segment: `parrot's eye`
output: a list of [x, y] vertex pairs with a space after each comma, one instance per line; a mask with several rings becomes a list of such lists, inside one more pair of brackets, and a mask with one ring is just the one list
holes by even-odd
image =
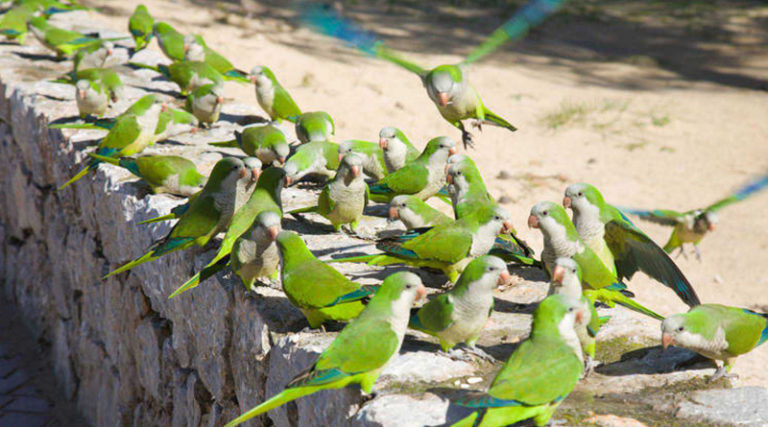
[[548, 214], [548, 210], [547, 212], [546, 210], [542, 212], [542, 216], [547, 216]]
[[680, 332], [684, 331], [686, 329], [682, 326], [681, 326], [677, 328], [677, 331]]
[[572, 271], [571, 269], [572, 273], [576, 273], [576, 269], [572, 269]]
[[583, 196], [583, 192], [579, 192], [577, 195], [578, 197], [582, 197]]
[[462, 172], [461, 171], [457, 171], [456, 174], [458, 175], [462, 175]]
[[500, 216], [496, 215], [495, 218], [497, 220], [501, 220], [502, 218]]
[[406, 284], [406, 289], [410, 289], [413, 288], [413, 285], [409, 284]]
[[568, 312], [572, 312], [576, 309], [574, 307], [570, 307], [568, 310]]

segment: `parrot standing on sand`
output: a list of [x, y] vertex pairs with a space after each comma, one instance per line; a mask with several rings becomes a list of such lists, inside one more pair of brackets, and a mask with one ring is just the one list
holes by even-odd
[[335, 132], [335, 125], [332, 118], [327, 112], [320, 111], [314, 112], [306, 112], [295, 118], [295, 132], [297, 137], [302, 144], [311, 142], [322, 141], [330, 141]]
[[311, 174], [317, 174], [330, 178], [334, 176], [339, 165], [339, 148], [338, 144], [327, 141], [316, 141], [303, 144], [297, 147], [295, 152], [286, 160], [284, 167], [286, 174], [286, 185], [289, 186], [298, 182], [305, 176]]
[[715, 304], [702, 304], [692, 308], [686, 313], [676, 314], [668, 317], [661, 323], [663, 349], [671, 345], [686, 348], [700, 354], [705, 357], [723, 362], [723, 366], [719, 367], [710, 381], [714, 381], [722, 377], [736, 376], [730, 372], [736, 357], [751, 351], [768, 340], [768, 314], [760, 313], [751, 310]]
[[378, 180], [382, 178], [388, 173], [384, 161], [383, 153], [379, 145], [373, 142], [358, 140], [346, 140], [339, 144], [339, 159], [352, 152], [357, 153], [363, 157], [363, 173], [374, 180]]
[[200, 191], [208, 178], [198, 172], [194, 163], [186, 158], [178, 156], [148, 155], [135, 158], [127, 157], [117, 158], [88, 153], [94, 159], [122, 167], [145, 181], [155, 194], [166, 193], [187, 197]]
[[471, 158], [461, 155], [455, 155], [450, 158], [446, 174], [446, 181], [450, 187], [450, 192], [455, 218], [458, 219], [471, 214], [477, 209], [486, 206], [493, 206], [498, 204], [488, 192], [486, 186], [478, 169], [475, 165]]
[[95, 44], [100, 44], [109, 41], [121, 40], [123, 37], [104, 39], [88, 36], [77, 32], [59, 28], [48, 23], [46, 18], [39, 16], [35, 16], [29, 19], [28, 24], [29, 29], [36, 38], [46, 47], [56, 53], [57, 58], [61, 59], [72, 56], [78, 49]]
[[301, 111], [284, 87], [280, 84], [271, 70], [265, 66], [256, 66], [251, 71], [250, 77], [251, 81], [255, 86], [257, 100], [259, 104], [269, 116], [271, 120], [284, 120], [295, 121], [295, 118], [301, 115]]
[[379, 145], [383, 152], [385, 164], [389, 173], [392, 173], [419, 157], [420, 153], [413, 145], [402, 131], [394, 127], [385, 127], [380, 130], [379, 137]]
[[455, 401], [459, 405], [477, 410], [456, 423], [452, 427], [499, 427], [511, 425], [523, 420], [532, 419], [536, 426], [545, 426], [559, 405], [573, 389], [581, 377], [583, 368], [583, 356], [575, 328], [576, 323], [590, 314], [584, 311], [580, 300], [561, 295], [551, 295], [541, 302], [534, 313], [531, 334], [510, 356], [496, 376], [487, 392], [470, 392], [467, 396]]
[[238, 147], [244, 152], [250, 156], [254, 156], [260, 159], [264, 165], [268, 166], [275, 163], [284, 164], [290, 153], [290, 146], [287, 141], [285, 134], [278, 128], [272, 125], [265, 125], [263, 126], [252, 126], [244, 128], [242, 131], [234, 131], [235, 139], [227, 141], [211, 143], [210, 145], [222, 147]]
[[690, 243], [693, 247], [698, 260], [702, 260], [698, 245], [707, 233], [714, 231], [718, 220], [717, 212], [724, 207], [743, 200], [768, 187], [768, 175], [764, 175], [742, 186], [731, 195], [704, 208], [681, 212], [663, 209], [648, 210], [628, 209], [621, 209], [626, 212], [638, 216], [642, 219], [662, 225], [674, 227], [669, 239], [663, 249], [670, 254], [675, 248], [679, 250], [678, 257], [681, 253], [685, 256], [684, 245]]
[[389, 216], [390, 221], [400, 220], [408, 230], [418, 229], [428, 227], [432, 227], [444, 224], [452, 223], [454, 220], [436, 209], [432, 207], [418, 197], [410, 195], [400, 195], [393, 198], [390, 203]]
[[606, 202], [601, 194], [594, 186], [587, 184], [573, 184], [566, 189], [562, 206], [573, 209], [573, 223], [582, 242], [592, 249], [609, 269], [621, 278], [630, 279], [638, 269], [673, 290], [683, 302], [690, 306], [699, 305], [700, 301], [694, 289], [667, 253], [631, 222], [620, 210]]
[[154, 19], [149, 12], [146, 6], [140, 3], [135, 9], [129, 19], [128, 26], [129, 31], [131, 34], [135, 43], [135, 53], [147, 47], [154, 35], [153, 31]]
[[281, 280], [284, 292], [291, 303], [303, 312], [311, 328], [315, 329], [330, 321], [346, 321], [356, 318], [365, 307], [361, 300], [368, 297], [375, 292], [375, 288], [368, 286], [364, 287], [350, 280], [333, 268], [315, 257], [298, 234], [291, 231], [283, 231], [276, 237], [281, 261]]
[[489, 360], [494, 359], [475, 346], [481, 332], [489, 320], [494, 304], [493, 292], [495, 288], [508, 282], [511, 277], [503, 260], [494, 256], [486, 255], [474, 259], [466, 267], [456, 283], [448, 292], [438, 295], [420, 308], [411, 316], [409, 327], [421, 331], [438, 338], [443, 352], [447, 352], [463, 342], [472, 353]]
[[394, 197], [401, 194], [416, 196], [424, 200], [437, 194], [443, 187], [445, 180], [445, 167], [448, 157], [456, 153], [455, 142], [447, 137], [438, 137], [429, 141], [421, 155], [416, 159], [370, 186], [370, 196], [373, 201], [388, 203]]
[[286, 403], [321, 390], [342, 388], [351, 384], [358, 384], [365, 393], [370, 394], [376, 380], [388, 363], [398, 355], [406, 332], [410, 308], [416, 300], [424, 297], [426, 290], [417, 275], [407, 272], [398, 272], [387, 277], [366, 307], [356, 320], [345, 327], [311, 367], [287, 384], [284, 391], [248, 411], [225, 426], [232, 427]]
[[185, 59], [192, 61], [201, 61], [206, 63], [220, 73], [227, 80], [231, 80], [243, 83], [250, 83], [250, 80], [244, 72], [237, 70], [231, 62], [222, 55], [208, 46], [200, 35], [187, 35], [184, 39]]
[[335, 176], [325, 184], [318, 197], [317, 205], [306, 208], [297, 209], [288, 213], [297, 214], [313, 212], [319, 214], [330, 221], [335, 231], [340, 231], [343, 225], [348, 224], [352, 232], [356, 232], [359, 221], [363, 215], [363, 211], [367, 203], [367, 186], [362, 175], [363, 157], [354, 152], [343, 157]]
[[572, 258], [581, 267], [583, 283], [587, 289], [584, 294], [592, 301], [598, 300], [612, 307], [617, 303], [635, 311], [660, 320], [664, 317], [645, 307], [628, 297], [626, 287], [611, 269], [604, 264], [594, 251], [581, 240], [575, 227], [562, 206], [553, 202], [539, 202], [531, 210], [528, 222], [528, 227], [540, 229], [544, 238], [544, 247], [541, 254], [544, 265], [551, 277], [554, 271], [556, 259], [562, 257]]

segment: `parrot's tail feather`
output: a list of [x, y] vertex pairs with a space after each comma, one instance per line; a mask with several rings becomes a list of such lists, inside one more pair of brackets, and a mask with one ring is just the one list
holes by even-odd
[[339, 304], [347, 303], [360, 300], [366, 298], [370, 296], [376, 292], [377, 288], [376, 286], [362, 286], [362, 287], [354, 291], [339, 297], [334, 301], [325, 307], [330, 307]]
[[251, 82], [247, 76], [236, 70], [230, 70], [222, 74], [224, 79], [230, 81], [235, 81], [241, 83], [250, 84]]
[[216, 142], [209, 143], [209, 145], [220, 147], [227, 147], [236, 148], [238, 147], [237, 140], [235, 139], [234, 139], [226, 141]]
[[295, 214], [308, 213], [315, 212], [318, 210], [318, 206], [314, 205], [316, 206], [312, 206], [296, 209], [288, 212], [288, 214], [294, 215]]
[[152, 218], [142, 221], [138, 223], [140, 225], [153, 223], [160, 222], [168, 220], [176, 219], [176, 215], [172, 213], [169, 214]]
[[168, 298], [171, 299], [195, 287], [200, 283], [200, 279], [201, 273], [197, 273], [176, 289]]
[[128, 65], [131, 66], [139, 68], [151, 70], [156, 72], [161, 73], [160, 67], [141, 63], [132, 62], [128, 62]]
[[232, 427], [280, 406], [286, 403], [307, 395], [311, 394], [321, 389], [323, 387], [298, 387], [287, 389], [259, 405], [251, 409], [235, 419], [226, 424], [225, 427]]
[[504, 128], [514, 132], [518, 129], [501, 117], [489, 111], [485, 111], [485, 121], [490, 124]]
[[214, 275], [217, 272], [225, 268], [229, 262], [229, 254], [212, 265], [210, 264], [197, 273], [178, 288], [168, 297], [170, 299], [198, 286], [202, 282]]
[[77, 181], [84, 177], [87, 173], [95, 168], [95, 164], [91, 164], [80, 171], [74, 176], [58, 188], [57, 191], [60, 191]]
[[377, 254], [370, 255], [366, 255], [351, 257], [331, 259], [327, 262], [334, 263], [343, 263], [347, 262], [358, 263], [368, 263], [380, 255]]
[[95, 124], [91, 123], [57, 123], [53, 124], [49, 124], [48, 127], [50, 129], [101, 129], [101, 127]]
[[88, 155], [89, 156], [97, 160], [115, 165], [120, 165], [120, 160], [117, 158], [99, 155], [100, 154], [91, 153], [87, 153]]
[[151, 250], [139, 258], [129, 262], [115, 270], [102, 277], [102, 280], [105, 280], [110, 277], [123, 272], [131, 269], [134, 267], [144, 263], [152, 261], [158, 258], [158, 256], [155, 256], [155, 250]]
[[658, 320], [664, 320], [664, 317], [645, 307], [639, 303], [629, 298], [618, 292], [611, 292], [610, 300], [632, 310], [637, 312], [648, 316]]

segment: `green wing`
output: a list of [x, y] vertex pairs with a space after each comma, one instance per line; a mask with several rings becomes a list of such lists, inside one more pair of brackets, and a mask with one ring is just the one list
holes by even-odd
[[380, 42], [377, 45], [375, 53], [376, 57], [387, 61], [397, 65], [409, 71], [418, 75], [423, 78], [427, 74], [427, 70], [416, 64], [405, 59], [397, 53]]
[[583, 275], [582, 280], [590, 289], [599, 289], [608, 287], [613, 285], [617, 289], [624, 289], [626, 286], [620, 283], [615, 275], [605, 266], [600, 258], [588, 247], [584, 247], [584, 250], [575, 254], [572, 258], [578, 263], [582, 270]]
[[452, 298], [450, 294], [444, 293], [431, 300], [420, 309], [418, 311], [416, 315], [419, 325], [418, 329], [424, 329], [431, 332], [439, 332], [444, 330], [454, 323], [453, 312], [454, 306]]
[[768, 175], [765, 175], [748, 183], [740, 188], [730, 196], [719, 201], [707, 207], [705, 210], [713, 212], [731, 204], [741, 201], [758, 192], [768, 187]]
[[372, 194], [386, 193], [405, 194], [413, 194], [417, 193], [426, 187], [429, 181], [429, 170], [420, 164], [409, 164], [385, 177], [370, 187]]
[[435, 227], [428, 232], [403, 243], [403, 249], [409, 250], [416, 254], [420, 259], [441, 261], [449, 264], [453, 264], [462, 260], [469, 254], [472, 243], [472, 236], [470, 232], [464, 228], [461, 224], [452, 223], [445, 226], [439, 227]]
[[201, 237], [208, 237], [204, 240], [210, 239], [214, 234], [221, 216], [221, 213], [216, 209], [213, 198], [210, 196], [197, 197], [194, 202], [179, 220], [169, 235], [170, 238], [175, 238], [179, 239], [188, 238], [197, 239]]
[[330, 187], [327, 185], [325, 185], [322, 190], [318, 198], [317, 211], [320, 214], [325, 216], [331, 213], [334, 209], [336, 204], [330, 196]]
[[672, 210], [659, 209], [649, 210], [622, 208], [621, 210], [629, 214], [637, 216], [644, 220], [662, 225], [671, 226], [677, 225], [681, 217], [685, 216], [687, 214]]
[[278, 118], [283, 118], [283, 119], [295, 116], [301, 116], [301, 111], [290, 95], [282, 86], [283, 85], [276, 84], [274, 88], [275, 92], [273, 102], [273, 109]]
[[606, 207], [612, 219], [605, 224], [605, 241], [613, 254], [618, 274], [622, 278], [630, 278], [639, 270], [673, 290], [689, 306], [699, 305], [700, 301], [691, 285], [680, 270], [665, 251], [640, 230], [617, 209], [611, 206]]
[[114, 126], [105, 137], [100, 144], [99, 148], [109, 148], [117, 150], [114, 156], [118, 155], [119, 151], [133, 142], [138, 138], [141, 132], [141, 127], [136, 116], [134, 115], [119, 117]]
[[187, 160], [182, 158], [174, 158], [170, 156], [146, 156], [140, 157], [135, 160], [137, 164], [140, 175], [147, 182], [155, 186], [161, 186], [168, 177], [179, 173], [182, 168], [189, 166], [177, 160]]
[[333, 304], [338, 298], [356, 290], [361, 287], [356, 283], [352, 282], [336, 270], [317, 259], [310, 259], [303, 262], [301, 266], [293, 266], [287, 274], [284, 266], [283, 273], [283, 286], [286, 293], [295, 305], [304, 308], [322, 308]]
[[320, 356], [315, 366], [315, 370], [339, 369], [346, 373], [352, 374], [367, 372], [382, 368], [394, 354], [398, 347], [399, 340], [389, 323], [383, 320], [361, 319], [349, 324]]
[[575, 386], [581, 375], [583, 366], [577, 355], [559, 338], [538, 337], [534, 340], [530, 339], [522, 343], [520, 347], [513, 353], [497, 375], [488, 392], [491, 396], [502, 399], [516, 401], [528, 406], [542, 405], [561, 400], [568, 395]]

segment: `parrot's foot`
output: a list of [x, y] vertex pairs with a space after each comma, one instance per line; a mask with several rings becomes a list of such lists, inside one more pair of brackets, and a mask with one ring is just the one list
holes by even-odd
[[701, 262], [702, 262], [701, 252], [700, 251], [697, 245], [694, 245], [694, 252], [698, 261]]
[[469, 354], [476, 356], [481, 359], [494, 364], [497, 360], [492, 356], [487, 353], [480, 348], [476, 347], [466, 346], [468, 347], [464, 347], [464, 351]]
[[453, 360], [459, 361], [472, 362], [474, 359], [471, 354], [465, 351], [454, 348], [446, 352], [442, 350], [438, 351], [438, 354], [445, 356]]
[[688, 257], [684, 250], [682, 244], [679, 249], [678, 254], [677, 253], [676, 259], [680, 257], [680, 255], [683, 255], [684, 259], [688, 260]]
[[587, 355], [586, 357], [585, 355], [585, 366], [582, 379], [583, 378], [587, 378], [588, 377], [595, 371], [596, 367], [600, 366], [601, 362], [596, 360], [591, 356]]
[[453, 287], [454, 286], [454, 282], [450, 280], [446, 280], [446, 281], [442, 286], [441, 284], [441, 289], [449, 289]]
[[474, 142], [471, 134], [465, 130], [462, 130], [462, 139], [463, 145], [465, 149], [470, 148], [474, 148]]
[[473, 120], [471, 123], [472, 127], [482, 132], [482, 127], [483, 121], [481, 120]]
[[737, 379], [739, 378], [738, 374], [729, 372], [727, 366], [723, 366], [718, 368], [714, 374], [707, 382], [712, 383], [722, 378], [731, 379]]

